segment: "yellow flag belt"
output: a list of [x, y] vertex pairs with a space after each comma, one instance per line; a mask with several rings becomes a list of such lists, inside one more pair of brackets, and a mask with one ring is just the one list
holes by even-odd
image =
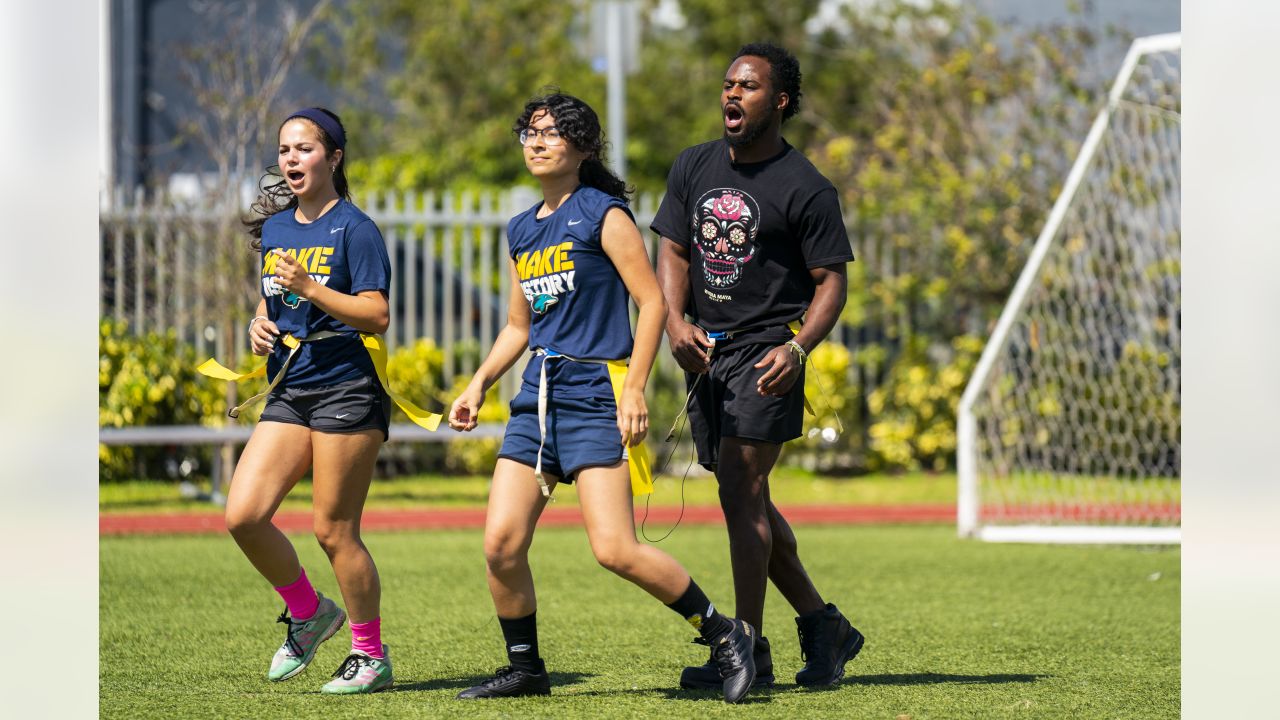
[[[391, 398], [415, 424], [432, 431], [436, 430], [442, 418], [441, 414], [429, 412], [420, 408], [408, 399], [392, 390], [386, 373], [387, 351], [380, 335], [360, 333], [363, 344], [373, 363], [379, 380]], [[288, 334], [282, 336], [281, 340], [290, 351], [279, 371], [265, 390], [228, 411], [229, 417], [236, 418], [243, 409], [264, 398], [280, 383], [302, 343], [318, 341], [345, 334], [333, 331], [322, 331], [300, 339]], [[266, 376], [266, 362], [245, 373], [238, 373], [210, 358], [197, 367], [197, 371], [204, 375], [225, 381], [236, 382]]]
[[[628, 371], [628, 362], [624, 359], [606, 361], [574, 358], [549, 349], [539, 348], [534, 353], [544, 357], [540, 370], [538, 397], [538, 416], [540, 435], [540, 443], [535, 469], [535, 477], [544, 496], [550, 497], [550, 489], [544, 478], [542, 470], [542, 454], [546, 437], [546, 420], [548, 401], [547, 362], [558, 358], [573, 362], [602, 364], [606, 366], [612, 387], [616, 406], [620, 408], [622, 391]], [[642, 443], [625, 448], [624, 456], [627, 460], [633, 496], [645, 495], [653, 492], [654, 483], [652, 474], [650, 450]]]

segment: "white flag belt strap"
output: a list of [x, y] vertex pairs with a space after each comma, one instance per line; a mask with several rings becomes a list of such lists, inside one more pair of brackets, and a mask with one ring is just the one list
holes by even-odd
[[546, 438], [546, 421], [548, 398], [547, 367], [547, 360], [561, 358], [574, 362], [607, 365], [609, 361], [601, 360], [576, 358], [548, 348], [536, 348], [533, 353], [544, 357], [540, 370], [538, 393], [538, 421], [540, 433], [540, 443], [535, 468], [535, 477], [544, 496], [550, 497], [551, 493], [542, 471], [542, 456]]

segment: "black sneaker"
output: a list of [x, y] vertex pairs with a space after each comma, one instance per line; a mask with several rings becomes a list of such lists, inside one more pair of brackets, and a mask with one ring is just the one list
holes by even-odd
[[844, 676], [845, 664], [854, 658], [862, 648], [865, 640], [864, 636], [852, 626], [833, 604], [828, 603], [825, 609], [796, 618], [802, 658], [806, 663], [804, 668], [796, 674], [796, 683], [803, 686], [822, 686], [834, 684]]
[[724, 698], [727, 703], [737, 703], [743, 699], [751, 687], [756, 675], [756, 669], [754, 658], [756, 631], [750, 624], [738, 619], [729, 619], [734, 629], [712, 642], [711, 656], [718, 669]]
[[[680, 675], [680, 686], [685, 689], [694, 690], [720, 690], [723, 684], [716, 661], [712, 657], [705, 665], [685, 667]], [[756, 641], [753, 654], [756, 667], [756, 676], [752, 688], [773, 686], [774, 679], [769, 641], [764, 637], [759, 637]], [[700, 637], [693, 642], [704, 645], [710, 645], [708, 641]]]
[[456, 699], [469, 699], [550, 695], [551, 691], [549, 677], [542, 659], [538, 659], [538, 673], [533, 673], [510, 666], [505, 666], [497, 669], [495, 676], [458, 694]]

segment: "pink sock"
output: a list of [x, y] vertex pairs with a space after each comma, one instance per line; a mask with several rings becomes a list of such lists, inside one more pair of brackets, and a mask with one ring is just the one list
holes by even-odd
[[302, 569], [299, 578], [291, 584], [281, 587], [275, 587], [275, 589], [285, 601], [290, 615], [295, 620], [307, 620], [314, 616], [317, 610], [319, 602], [318, 596], [308, 579], [304, 569]]
[[384, 658], [380, 632], [380, 616], [370, 621], [362, 623], [350, 622], [350, 626], [352, 634], [352, 650], [362, 652], [373, 658]]

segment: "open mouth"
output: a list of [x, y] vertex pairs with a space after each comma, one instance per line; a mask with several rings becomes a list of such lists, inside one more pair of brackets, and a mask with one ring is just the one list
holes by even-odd
[[289, 170], [285, 174], [290, 183], [295, 185], [300, 184], [305, 177], [305, 173], [297, 170]]
[[741, 129], [745, 118], [745, 114], [740, 106], [730, 103], [724, 107], [724, 124], [727, 131], [731, 132], [735, 132]]

